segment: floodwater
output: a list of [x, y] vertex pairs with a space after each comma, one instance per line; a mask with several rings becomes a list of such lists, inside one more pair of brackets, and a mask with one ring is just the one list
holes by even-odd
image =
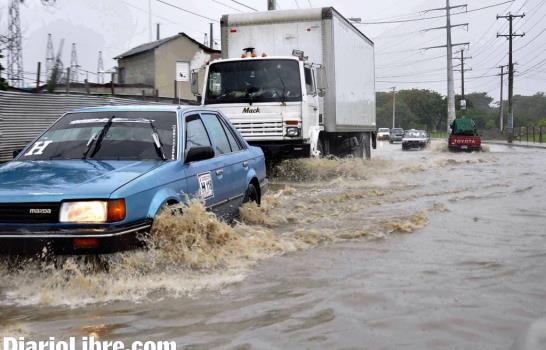
[[402, 152], [400, 145], [380, 143], [372, 161], [350, 160], [312, 160], [289, 162], [276, 171], [271, 190], [262, 208], [246, 207], [242, 214], [243, 223], [233, 226], [218, 222], [195, 202], [180, 217], [165, 216], [158, 222], [153, 250], [115, 255], [108, 260], [108, 272], [89, 262], [69, 259], [54, 262], [27, 262], [18, 270], [0, 266], [0, 336], [23, 336], [28, 340], [92, 336], [105, 340], [175, 340], [181, 349], [546, 349], [546, 182], [546, 151], [491, 145], [484, 153], [456, 154], [444, 152], [445, 145], [436, 142], [426, 150]]

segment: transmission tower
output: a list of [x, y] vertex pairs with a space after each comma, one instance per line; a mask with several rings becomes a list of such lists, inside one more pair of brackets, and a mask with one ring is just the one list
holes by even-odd
[[79, 82], [79, 70], [80, 66], [78, 65], [78, 61], [76, 48], [76, 44], [72, 42], [71, 59], [70, 67], [71, 75], [71, 81], [76, 83]]
[[7, 73], [8, 80], [12, 86], [22, 88], [24, 85], [23, 62], [22, 51], [22, 39], [20, 21], [19, 0], [10, 0], [9, 5], [8, 37]]
[[447, 48], [447, 98], [448, 106], [447, 131], [449, 132], [451, 124], [456, 117], [455, 106], [455, 91], [454, 84], [453, 61], [453, 46], [469, 45], [469, 42], [452, 44], [451, 28], [464, 26], [468, 27], [468, 23], [455, 25], [451, 24], [451, 10], [458, 8], [467, 8], [467, 5], [462, 5], [450, 6], [450, 0], [446, 0], [446, 7], [433, 9], [424, 12], [437, 11], [446, 11], [446, 26], [426, 29], [426, 31], [441, 29], [446, 29], [446, 45], [436, 46], [424, 48], [425, 49]]
[[104, 65], [103, 60], [102, 51], [99, 51], [98, 56], [97, 75], [97, 83], [100, 84], [104, 84]]
[[46, 55], [46, 80], [50, 79], [50, 75], [55, 64], [55, 56], [52, 37], [52, 34], [48, 34], [47, 44]]

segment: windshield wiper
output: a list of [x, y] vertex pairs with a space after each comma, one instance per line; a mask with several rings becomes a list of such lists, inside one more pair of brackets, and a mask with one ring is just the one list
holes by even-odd
[[92, 145], [96, 139], [97, 133], [93, 133], [90, 138], [86, 144], [86, 149], [84, 153], [83, 154], [82, 159], [86, 159], [88, 154], [90, 150]]
[[100, 132], [97, 138], [92, 137], [88, 143], [88, 148], [84, 154], [83, 159], [87, 159], [87, 155], [93, 143], [93, 140], [95, 140], [94, 145], [94, 147], [89, 158], [93, 158], [95, 154], [99, 151], [103, 140], [111, 126], [115, 117], [116, 116], [112, 116], [103, 127]]
[[149, 120], [149, 123], [152, 130], [153, 131], [152, 136], [154, 145], [158, 154], [163, 160], [167, 160], [163, 151], [162, 143], [160, 137], [160, 136], [152, 120]]

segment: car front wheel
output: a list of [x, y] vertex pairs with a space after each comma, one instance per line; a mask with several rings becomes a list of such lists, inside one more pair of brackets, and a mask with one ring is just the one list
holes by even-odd
[[243, 203], [256, 202], [259, 206], [260, 202], [260, 199], [258, 191], [254, 184], [250, 183], [246, 191], [244, 196]]

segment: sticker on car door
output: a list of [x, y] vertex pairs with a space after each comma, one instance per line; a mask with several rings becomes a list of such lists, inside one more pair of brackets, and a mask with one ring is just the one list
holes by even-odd
[[214, 191], [212, 178], [210, 172], [206, 172], [197, 175], [198, 179], [199, 187], [199, 194], [200, 198], [205, 199], [212, 198], [214, 195]]

